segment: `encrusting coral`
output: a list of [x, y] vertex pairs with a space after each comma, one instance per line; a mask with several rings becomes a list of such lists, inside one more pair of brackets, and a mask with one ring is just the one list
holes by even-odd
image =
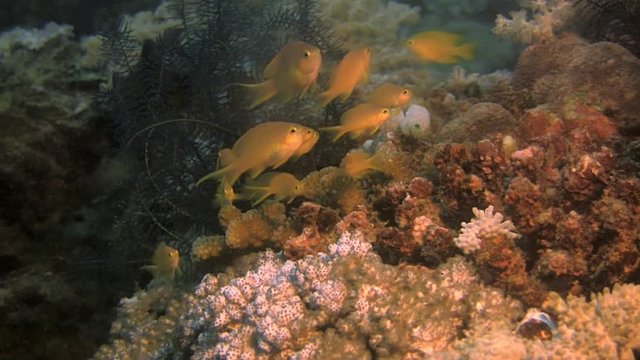
[[[94, 359], [134, 356], [143, 359], [155, 357], [177, 357], [189, 353], [193, 359], [223, 358], [227, 359], [280, 357], [323, 358], [336, 353], [353, 359], [366, 351], [381, 357], [407, 356], [446, 359], [475, 355], [483, 357], [499, 354], [516, 359], [542, 355], [560, 357], [569, 353], [596, 354], [602, 359], [617, 358], [618, 354], [631, 354], [640, 334], [634, 324], [640, 321], [640, 287], [636, 285], [615, 286], [612, 291], [606, 290], [588, 302], [582, 298], [570, 296], [565, 301], [553, 292], [542, 305], [543, 310], [553, 315], [558, 325], [552, 337], [544, 341], [522, 337], [514, 331], [526, 313], [519, 302], [486, 285], [481, 285], [470, 264], [459, 257], [452, 258], [435, 270], [412, 265], [398, 267], [382, 264], [360, 232], [345, 232], [336, 244], [329, 246], [328, 252], [295, 261], [284, 261], [279, 255], [269, 251], [261, 254], [251, 269], [235, 276], [207, 274], [191, 294], [180, 295], [165, 288], [153, 288], [139, 293], [123, 303], [112, 332], [114, 341], [100, 348]], [[144, 327], [131, 327], [139, 321]]]

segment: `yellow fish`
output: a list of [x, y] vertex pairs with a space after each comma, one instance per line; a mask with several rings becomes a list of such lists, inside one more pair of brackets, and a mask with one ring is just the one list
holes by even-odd
[[333, 71], [329, 80], [330, 85], [328, 90], [319, 95], [322, 106], [326, 105], [339, 95], [342, 101], [348, 98], [357, 84], [367, 82], [370, 59], [370, 48], [360, 48], [348, 52]]
[[369, 170], [374, 170], [383, 172], [387, 172], [388, 167], [383, 156], [378, 152], [372, 155], [365, 151], [353, 151], [346, 154], [339, 167], [344, 170], [345, 173], [354, 178], [360, 178]]
[[280, 101], [288, 101], [296, 96], [303, 96], [311, 85], [316, 81], [322, 61], [320, 49], [315, 46], [299, 41], [293, 41], [286, 44], [274, 57], [266, 67], [263, 75], [266, 81], [256, 84], [232, 84], [245, 87], [248, 91], [249, 103], [249, 110], [276, 96]]
[[319, 130], [334, 133], [333, 141], [336, 141], [345, 134], [349, 132], [352, 139], [356, 139], [365, 136], [370, 136], [374, 134], [384, 122], [390, 118], [390, 113], [389, 109], [381, 106], [367, 103], [363, 103], [348, 110], [343, 114], [340, 121], [342, 125], [322, 128]]
[[155, 278], [161, 278], [170, 280], [174, 279], [176, 273], [181, 274], [179, 267], [180, 258], [178, 250], [168, 246], [162, 241], [157, 247], [151, 259], [152, 265], [143, 266], [142, 269], [149, 271]]
[[393, 84], [385, 83], [375, 88], [369, 95], [367, 99], [368, 103], [390, 108], [395, 108], [405, 106], [411, 101], [413, 94], [410, 89]]
[[203, 177], [197, 182], [196, 186], [204, 181], [214, 178], [222, 178], [224, 182], [230, 185], [234, 184], [240, 176], [246, 172], [250, 172], [250, 177], [255, 178], [267, 168], [276, 169], [285, 163], [293, 156], [300, 156], [312, 149], [304, 140], [319, 136], [315, 130], [295, 123], [285, 122], [266, 122], [257, 125], [249, 130], [239, 138], [231, 149], [222, 149], [219, 154], [219, 164], [221, 168]]
[[315, 145], [319, 139], [319, 133], [316, 131], [312, 131], [310, 132], [308, 131], [304, 133], [303, 142], [299, 148], [295, 151], [291, 158], [292, 161], [296, 161], [303, 155], [310, 151]]
[[233, 205], [233, 201], [238, 200], [243, 198], [240, 194], [236, 194], [232, 186], [224, 180], [220, 182], [215, 195], [215, 200], [214, 202], [217, 207], [221, 208], [227, 206]]
[[474, 54], [475, 44], [467, 43], [458, 45], [463, 38], [459, 35], [447, 32], [435, 31], [426, 31], [413, 36], [407, 42], [408, 48], [424, 60], [440, 63], [449, 64], [457, 63], [461, 59], [469, 60], [473, 58]]
[[303, 189], [303, 184], [291, 174], [282, 172], [268, 172], [261, 175], [256, 179], [248, 181], [244, 188], [243, 197], [252, 201], [252, 205], [256, 206], [273, 194], [276, 201], [287, 201], [288, 204], [297, 196], [302, 195]]

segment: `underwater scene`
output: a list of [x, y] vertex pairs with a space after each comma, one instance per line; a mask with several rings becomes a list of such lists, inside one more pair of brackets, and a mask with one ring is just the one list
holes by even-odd
[[640, 359], [640, 0], [32, 0], [0, 4], [0, 360], [151, 359], [502, 359]]

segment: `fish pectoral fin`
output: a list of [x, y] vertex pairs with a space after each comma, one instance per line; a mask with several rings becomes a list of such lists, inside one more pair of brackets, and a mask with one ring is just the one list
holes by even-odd
[[356, 140], [354, 139], [358, 139], [363, 136], [364, 132], [364, 130], [357, 130], [359, 131], [354, 131], [349, 134], [350, 138]]
[[320, 102], [323, 107], [330, 103], [337, 95], [334, 91], [330, 88], [319, 95]]
[[379, 129], [381, 125], [379, 125], [375, 127], [369, 129], [367, 133], [367, 136], [371, 136], [375, 134]]
[[358, 84], [363, 86], [367, 84], [368, 82], [369, 75], [367, 71], [365, 71], [360, 79], [359, 78]]
[[261, 167], [254, 168], [249, 171], [249, 175], [250, 179], [254, 179], [260, 175], [265, 169], [263, 166]]
[[350, 91], [348, 92], [343, 93], [339, 96], [339, 100], [342, 102], [346, 101], [351, 95], [352, 93], [352, 91]]
[[252, 202], [252, 206], [256, 206], [267, 199], [268, 197], [272, 195], [271, 193], [267, 192], [263, 194], [257, 199]]

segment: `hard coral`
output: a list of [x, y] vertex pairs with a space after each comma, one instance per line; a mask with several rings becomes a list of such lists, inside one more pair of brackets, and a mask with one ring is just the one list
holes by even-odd
[[367, 203], [365, 194], [359, 182], [346, 174], [340, 168], [334, 167], [327, 167], [320, 170], [310, 173], [302, 180], [304, 185], [304, 195], [308, 198], [313, 200], [323, 205], [338, 208], [345, 214], [350, 212], [358, 205], [363, 205]]
[[265, 203], [258, 209], [252, 209], [230, 222], [226, 230], [225, 239], [227, 246], [233, 249], [241, 249], [253, 247], [258, 248], [270, 245], [281, 247], [287, 239], [295, 234], [291, 221], [286, 217], [284, 204], [275, 202], [273, 203]]
[[327, 245], [334, 240], [333, 230], [340, 218], [336, 211], [310, 202], [304, 202], [298, 208], [295, 214], [295, 218], [302, 230], [300, 234], [289, 238], [284, 244], [283, 248], [285, 256], [290, 259], [298, 259], [308, 255], [312, 255], [322, 251], [326, 251]]
[[531, 91], [537, 104], [546, 104], [561, 109], [577, 102], [602, 109], [603, 113], [609, 115], [622, 134], [640, 128], [637, 115], [640, 111], [640, 94], [633, 91], [640, 80], [640, 60], [625, 49], [616, 44], [603, 42], [590, 45], [574, 36], [564, 36], [548, 43], [529, 47], [520, 55], [514, 76], [514, 85], [516, 89]]
[[[567, 21], [572, 13], [571, 2], [566, 0], [529, 0], [523, 2], [523, 7], [528, 9], [510, 13], [511, 19], [498, 15], [495, 21], [496, 27], [492, 30], [496, 35], [509, 38], [525, 44], [529, 44], [547, 41], [554, 38], [556, 32], [565, 26]], [[533, 13], [532, 17], [528, 18], [527, 10]]]
[[636, 0], [578, 0], [574, 2], [575, 14], [573, 19], [580, 29], [590, 40], [601, 41], [608, 41], [619, 44], [640, 57], [640, 8]]
[[480, 210], [474, 207], [472, 210], [475, 216], [469, 223], [463, 222], [459, 237], [454, 239], [455, 244], [466, 254], [472, 253], [481, 248], [483, 239], [501, 235], [511, 241], [520, 236], [516, 233], [514, 233], [515, 227], [511, 221], [509, 220], [503, 222], [503, 215], [500, 213], [493, 214], [494, 206], [490, 206], [484, 210]]
[[464, 115], [449, 122], [444, 126], [441, 132], [438, 136], [439, 140], [447, 141], [460, 142], [469, 140], [474, 141], [478, 141], [490, 136], [492, 133], [508, 131], [516, 125], [516, 120], [511, 113], [498, 104], [492, 103], [479, 103], [470, 107]]
[[491, 281], [502, 287], [508, 288], [511, 293], [528, 304], [533, 305], [539, 304], [545, 296], [545, 292], [540, 283], [529, 276], [525, 268], [525, 259], [520, 249], [516, 247], [514, 241], [519, 235], [513, 232], [515, 228], [511, 221], [502, 222], [503, 216], [499, 213], [493, 214], [493, 205], [484, 210], [472, 209], [476, 218], [469, 223], [463, 222], [459, 237], [454, 239], [455, 244], [466, 254], [471, 254], [478, 266], [487, 270], [493, 278]]

